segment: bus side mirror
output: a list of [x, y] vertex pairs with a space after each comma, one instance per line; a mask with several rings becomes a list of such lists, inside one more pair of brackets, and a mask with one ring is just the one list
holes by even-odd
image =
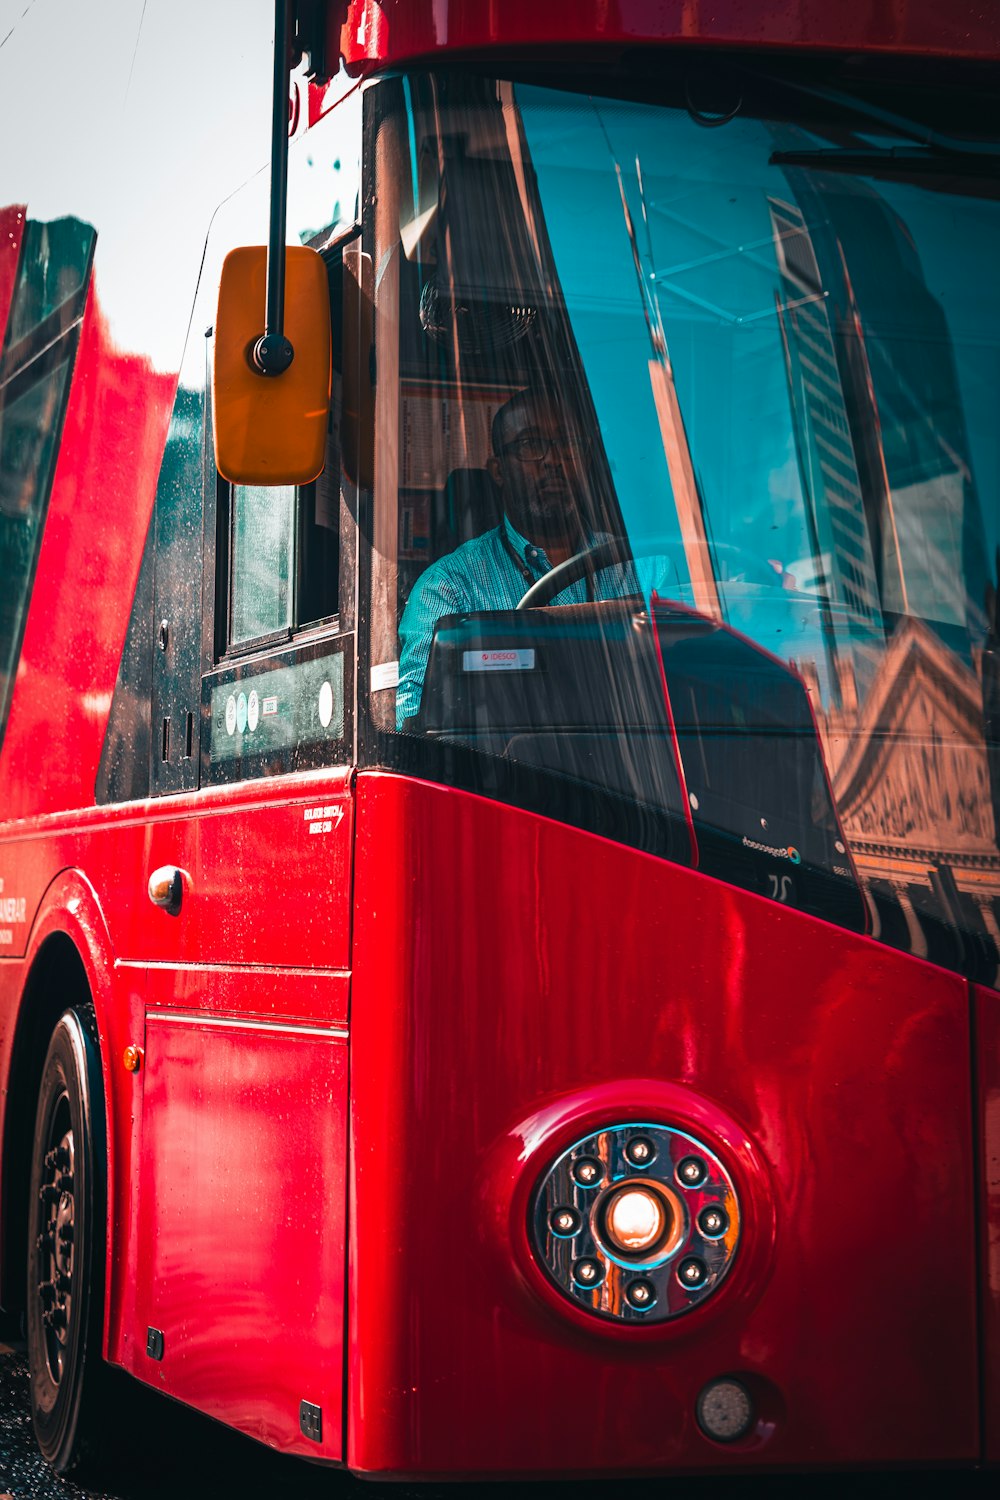
[[250, 353], [264, 326], [267, 249], [262, 246], [236, 248], [227, 255], [221, 276], [216, 324], [213, 378], [213, 420], [216, 464], [223, 477], [233, 483], [266, 486], [305, 484], [316, 478], [323, 469], [331, 388], [331, 323], [327, 269], [321, 254], [308, 247], [286, 247], [284, 331], [295, 352], [289, 368], [279, 375], [260, 375], [252, 366]]

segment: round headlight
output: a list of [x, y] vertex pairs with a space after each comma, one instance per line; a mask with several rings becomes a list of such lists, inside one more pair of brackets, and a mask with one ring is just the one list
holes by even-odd
[[663, 1238], [670, 1225], [669, 1209], [664, 1199], [653, 1189], [632, 1184], [621, 1188], [610, 1197], [604, 1215], [605, 1231], [613, 1247], [626, 1255], [640, 1255], [652, 1248]]
[[595, 1315], [616, 1322], [654, 1324], [677, 1317], [711, 1297], [728, 1272], [740, 1240], [740, 1212], [734, 1185], [723, 1163], [708, 1143], [672, 1126], [640, 1119], [599, 1128], [568, 1146], [539, 1177], [530, 1211], [532, 1244], [539, 1261], [564, 1296]]

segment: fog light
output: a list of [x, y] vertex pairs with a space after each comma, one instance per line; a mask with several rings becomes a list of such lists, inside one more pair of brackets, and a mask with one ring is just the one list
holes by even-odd
[[729, 1226], [728, 1216], [723, 1209], [713, 1205], [702, 1210], [698, 1217], [698, 1226], [703, 1235], [710, 1238], [715, 1238], [726, 1233]]
[[677, 1178], [682, 1185], [689, 1188], [700, 1186], [707, 1176], [707, 1165], [701, 1158], [693, 1156], [687, 1156], [677, 1166]]
[[603, 1174], [603, 1169], [600, 1162], [591, 1157], [584, 1157], [577, 1161], [573, 1168], [572, 1173], [573, 1178], [577, 1184], [583, 1187], [592, 1187], [600, 1181]]
[[596, 1260], [585, 1258], [575, 1262], [573, 1269], [573, 1275], [576, 1282], [582, 1287], [591, 1287], [599, 1284], [603, 1278], [603, 1268]]
[[550, 1217], [550, 1224], [554, 1233], [561, 1237], [573, 1237], [580, 1228], [580, 1218], [574, 1209], [565, 1207], [555, 1209]]
[[637, 1309], [644, 1310], [652, 1306], [656, 1299], [654, 1286], [649, 1280], [639, 1279], [630, 1283], [626, 1291], [626, 1297], [630, 1304]]
[[682, 1285], [691, 1288], [698, 1288], [705, 1282], [707, 1275], [707, 1268], [704, 1261], [697, 1257], [688, 1257], [681, 1262], [677, 1272], [678, 1279]]
[[633, 1166], [641, 1168], [647, 1166], [655, 1157], [655, 1147], [653, 1143], [648, 1137], [641, 1136], [631, 1139], [625, 1150], [625, 1154], [628, 1160]]
[[642, 1255], [661, 1240], [668, 1226], [668, 1208], [663, 1198], [651, 1189], [631, 1184], [614, 1193], [605, 1209], [604, 1222], [605, 1231], [614, 1248], [625, 1254]]
[[707, 1436], [720, 1443], [733, 1442], [745, 1436], [755, 1424], [755, 1414], [751, 1397], [742, 1383], [732, 1378], [723, 1378], [709, 1382], [701, 1391], [696, 1404], [696, 1415], [699, 1424]]

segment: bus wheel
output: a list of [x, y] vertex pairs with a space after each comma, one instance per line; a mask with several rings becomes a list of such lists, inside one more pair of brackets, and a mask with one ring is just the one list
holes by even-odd
[[32, 1419], [42, 1455], [57, 1473], [79, 1475], [93, 1460], [105, 1370], [101, 1357], [105, 1171], [102, 1085], [99, 1052], [80, 1015], [71, 1009], [58, 1021], [49, 1046], [41, 1078], [31, 1163], [27, 1292], [27, 1333]]

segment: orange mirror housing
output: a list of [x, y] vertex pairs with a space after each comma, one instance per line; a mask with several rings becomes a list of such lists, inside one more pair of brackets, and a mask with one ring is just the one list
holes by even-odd
[[310, 247], [286, 247], [284, 330], [294, 349], [292, 364], [279, 376], [257, 374], [250, 361], [251, 347], [263, 331], [266, 281], [266, 246], [234, 248], [225, 259], [221, 276], [216, 324], [213, 381], [213, 420], [216, 465], [223, 477], [233, 483], [269, 486], [303, 484], [315, 479], [323, 469], [331, 385], [331, 325], [327, 268], [321, 255]]

